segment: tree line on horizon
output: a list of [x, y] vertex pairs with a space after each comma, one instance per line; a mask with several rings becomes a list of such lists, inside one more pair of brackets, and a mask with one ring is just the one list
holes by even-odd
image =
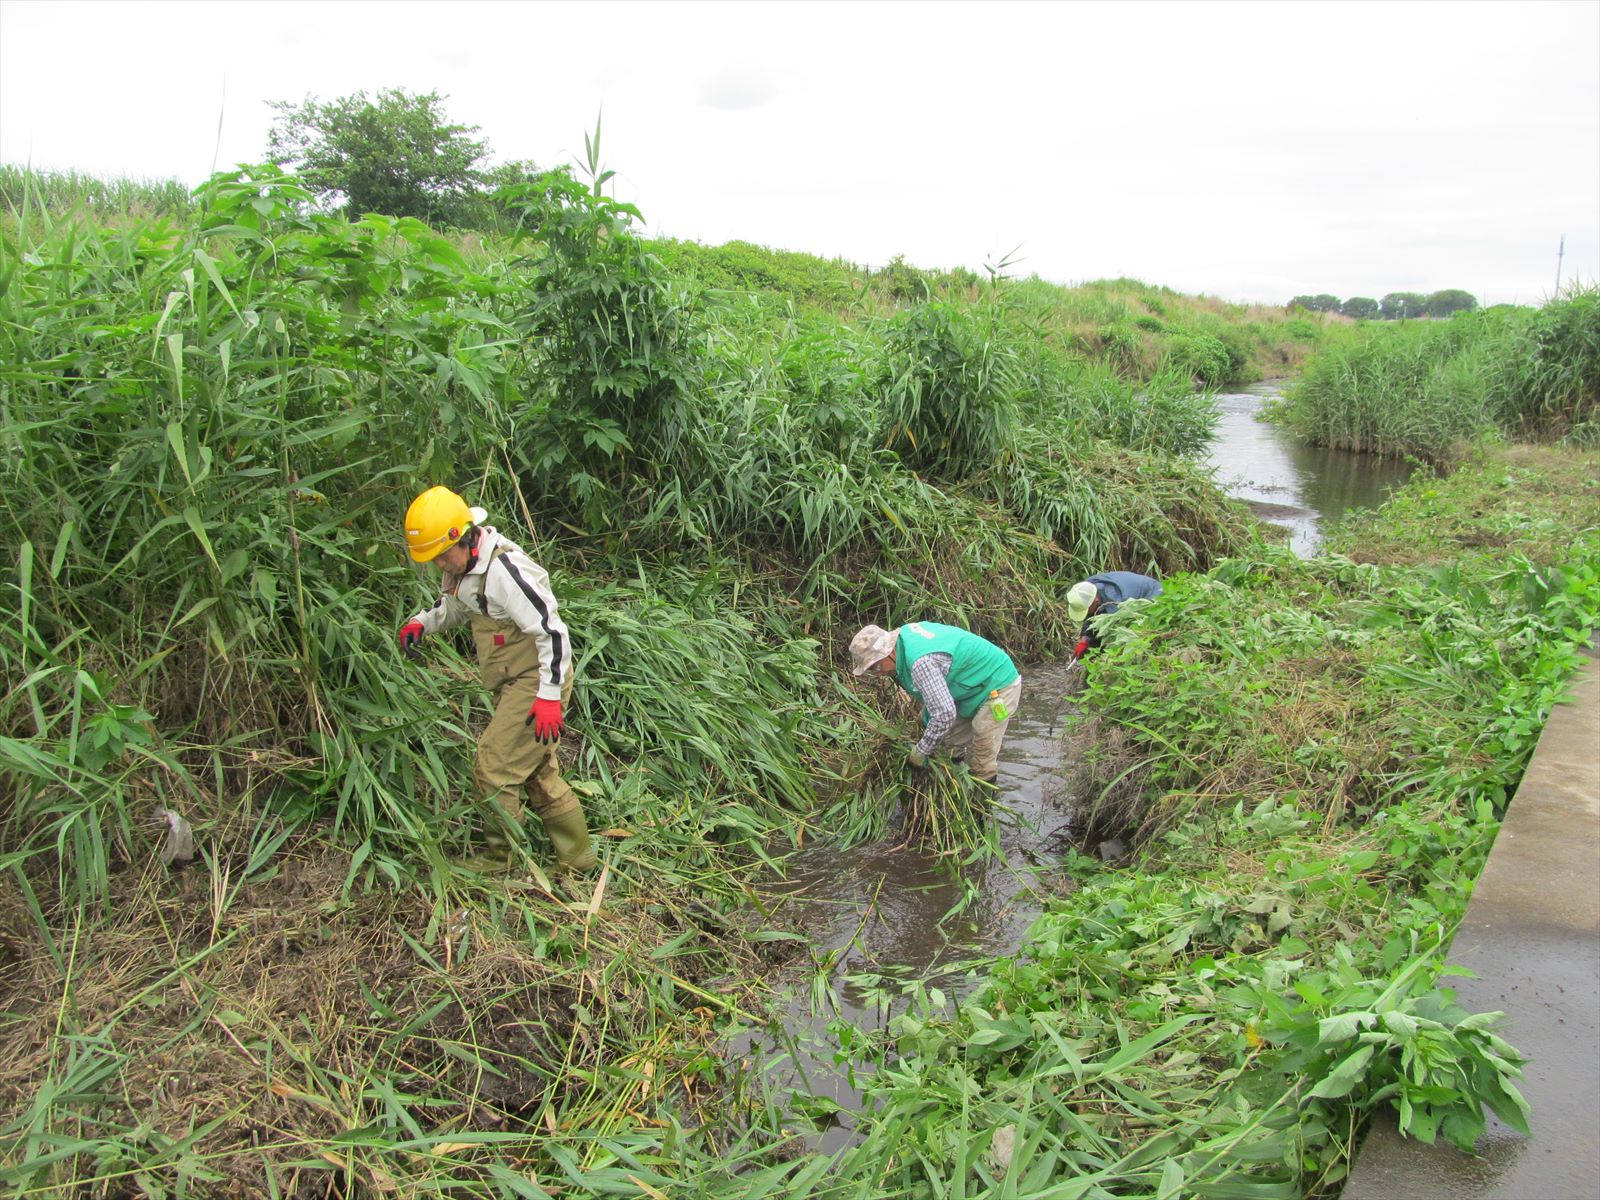
[[1445, 289], [1426, 295], [1414, 292], [1389, 292], [1380, 299], [1356, 295], [1342, 301], [1332, 294], [1299, 295], [1292, 298], [1286, 307], [1290, 309], [1299, 308], [1314, 312], [1336, 313], [1358, 320], [1397, 320], [1422, 317], [1445, 318], [1460, 312], [1475, 311], [1480, 303], [1472, 294], [1461, 289]]
[[[480, 126], [453, 123], [446, 117], [438, 92], [415, 93], [403, 88], [383, 88], [370, 98], [364, 90], [326, 102], [309, 95], [302, 102], [268, 102], [276, 114], [268, 137], [267, 162], [295, 173], [323, 210], [354, 216], [370, 212], [421, 219], [430, 224], [494, 232], [514, 223], [497, 193], [509, 185], [550, 184], [553, 173], [526, 159], [489, 165], [490, 147], [478, 134]], [[1343, 300], [1329, 293], [1296, 295], [1284, 308], [1336, 314], [1359, 320], [1447, 317], [1479, 308], [1477, 297], [1459, 288], [1430, 293], [1389, 292], [1380, 299], [1356, 295]], [[187, 196], [168, 196], [169, 207], [184, 209]], [[166, 191], [184, 191], [172, 180]]]

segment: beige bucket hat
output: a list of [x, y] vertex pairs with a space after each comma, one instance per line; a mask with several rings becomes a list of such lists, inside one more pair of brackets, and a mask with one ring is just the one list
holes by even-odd
[[875, 664], [894, 652], [898, 636], [898, 632], [886, 630], [876, 625], [866, 625], [854, 636], [850, 644], [853, 674], [857, 676], [863, 675]]

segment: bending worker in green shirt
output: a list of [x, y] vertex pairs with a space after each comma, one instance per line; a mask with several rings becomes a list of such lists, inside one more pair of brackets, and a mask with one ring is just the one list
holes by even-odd
[[851, 641], [853, 674], [892, 674], [906, 692], [923, 703], [927, 714], [924, 734], [908, 753], [913, 766], [922, 767], [935, 748], [944, 743], [960, 758], [964, 754], [972, 776], [993, 785], [997, 777], [999, 752], [1009, 720], [1021, 699], [1021, 676], [1006, 652], [975, 634], [956, 627], [928, 622], [912, 622], [890, 631], [871, 624], [860, 630]]

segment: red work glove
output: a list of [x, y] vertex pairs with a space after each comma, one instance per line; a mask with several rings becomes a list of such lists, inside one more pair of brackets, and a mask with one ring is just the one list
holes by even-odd
[[1073, 653], [1074, 661], [1081, 659], [1089, 646], [1089, 640], [1086, 636], [1080, 638], [1075, 647]]
[[409, 656], [414, 656], [418, 651], [418, 646], [424, 634], [424, 627], [420, 622], [412, 621], [403, 626], [399, 632], [399, 640], [402, 650]]
[[533, 726], [535, 738], [542, 743], [552, 743], [559, 739], [563, 726], [561, 701], [537, 698], [533, 702], [525, 724]]

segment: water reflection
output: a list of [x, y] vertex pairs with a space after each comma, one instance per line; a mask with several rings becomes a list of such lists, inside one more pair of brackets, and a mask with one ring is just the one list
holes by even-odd
[[1245, 501], [1264, 519], [1289, 529], [1291, 549], [1303, 557], [1319, 551], [1324, 532], [1350, 509], [1375, 507], [1408, 478], [1411, 468], [1407, 463], [1371, 455], [1304, 445], [1282, 428], [1256, 419], [1265, 400], [1280, 394], [1280, 384], [1264, 383], [1217, 396], [1219, 420], [1207, 462], [1214, 470], [1218, 484], [1230, 495]]

